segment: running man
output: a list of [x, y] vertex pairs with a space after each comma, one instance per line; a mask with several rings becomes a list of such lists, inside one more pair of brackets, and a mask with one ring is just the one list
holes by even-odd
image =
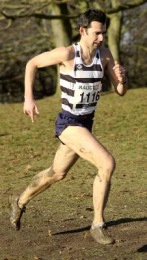
[[50, 66], [57, 64], [60, 66], [60, 81], [62, 110], [57, 117], [55, 127], [57, 136], [61, 142], [57, 151], [52, 165], [35, 176], [29, 186], [18, 196], [14, 196], [12, 202], [12, 211], [10, 220], [12, 225], [16, 230], [20, 230], [20, 221], [26, 205], [34, 197], [48, 188], [53, 184], [63, 179], [71, 168], [80, 157], [93, 164], [97, 169], [97, 174], [95, 177], [93, 187], [93, 198], [94, 216], [91, 227], [90, 232], [93, 238], [100, 244], [111, 244], [116, 241], [110, 236], [106, 230], [104, 211], [107, 202], [110, 189], [111, 178], [115, 168], [115, 160], [111, 154], [92, 133], [92, 128], [96, 106], [99, 100], [102, 87], [102, 81], [105, 72], [114, 86], [115, 92], [122, 97], [126, 93], [127, 89], [125, 70], [121, 65], [115, 62], [109, 49], [102, 46], [103, 41], [106, 31], [106, 23], [107, 19], [105, 13], [96, 9], [89, 9], [81, 15], [78, 22], [80, 37], [80, 41], [67, 47], [59, 47], [47, 52], [40, 54], [28, 61], [25, 72], [25, 91], [24, 114], [28, 115], [34, 123], [34, 118], [39, 112], [33, 96], [33, 86], [37, 69]]

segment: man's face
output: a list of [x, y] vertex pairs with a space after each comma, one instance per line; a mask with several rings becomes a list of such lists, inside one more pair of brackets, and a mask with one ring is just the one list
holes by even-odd
[[91, 22], [91, 26], [88, 28], [81, 28], [82, 32], [81, 36], [82, 36], [84, 40], [86, 45], [90, 47], [97, 48], [101, 46], [104, 39], [104, 36], [106, 32], [106, 25], [96, 21], [92, 21], [94, 22]]

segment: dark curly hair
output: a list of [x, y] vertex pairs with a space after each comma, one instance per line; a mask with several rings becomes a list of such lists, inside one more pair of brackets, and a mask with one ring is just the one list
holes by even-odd
[[99, 23], [105, 24], [107, 23], [107, 19], [106, 14], [102, 11], [98, 9], [88, 9], [87, 11], [80, 15], [79, 19], [77, 23], [78, 28], [82, 27], [86, 28], [90, 27], [91, 22], [94, 21], [101, 22]]

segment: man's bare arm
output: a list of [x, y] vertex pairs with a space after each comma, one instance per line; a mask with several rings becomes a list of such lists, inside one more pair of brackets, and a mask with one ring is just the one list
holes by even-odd
[[124, 67], [117, 63], [119, 62], [115, 61], [114, 61], [113, 57], [110, 51], [108, 50], [107, 49], [105, 60], [106, 58], [106, 72], [110, 80], [114, 86], [116, 93], [122, 96], [126, 93], [128, 86], [127, 88], [127, 84], [126, 73]]
[[68, 48], [63, 47], [59, 47], [51, 51], [45, 52], [41, 54], [36, 56], [30, 60], [28, 62], [26, 66], [25, 73], [25, 91], [24, 96], [25, 100], [23, 109], [24, 113], [24, 114], [29, 115], [32, 121], [33, 123], [34, 121], [34, 116], [35, 114], [39, 114], [39, 112], [34, 99], [33, 94], [33, 88], [36, 72], [38, 68], [48, 67], [49, 66], [61, 63], [69, 59], [70, 55], [70, 52]]

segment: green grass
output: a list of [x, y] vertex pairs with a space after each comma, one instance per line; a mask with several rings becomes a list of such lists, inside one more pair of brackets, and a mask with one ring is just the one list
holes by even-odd
[[[129, 90], [124, 97], [120, 97], [114, 93], [110, 94], [103, 94], [101, 98], [96, 112], [93, 132], [98, 139], [111, 151], [116, 159], [117, 166], [112, 181], [112, 187], [109, 202], [106, 211], [107, 219], [113, 221], [126, 218], [133, 219], [144, 218], [146, 213], [147, 177], [146, 179], [147, 169], [147, 88]], [[8, 216], [8, 201], [11, 194], [22, 191], [27, 185], [38, 171], [48, 167], [52, 162], [56, 150], [60, 142], [54, 136], [54, 124], [57, 114], [60, 110], [60, 98], [53, 96], [37, 101], [40, 113], [33, 125], [27, 116], [23, 115], [22, 108], [23, 104], [10, 104], [0, 105], [0, 148], [1, 152], [0, 161], [0, 194], [2, 199], [0, 201], [0, 220], [3, 224], [3, 215]], [[30, 207], [34, 208], [34, 218], [37, 217], [40, 224], [45, 217], [50, 221], [58, 223], [74, 222], [74, 227], [79, 227], [79, 222], [90, 225], [93, 216], [92, 207], [92, 185], [96, 170], [92, 165], [80, 159], [77, 163], [71, 170], [66, 179], [52, 187], [50, 191], [43, 193], [30, 202]], [[119, 247], [105, 250], [102, 248], [93, 248], [93, 251], [82, 251], [86, 258], [84, 259], [98, 259], [94, 257], [98, 252], [102, 259], [110, 259], [103, 256], [111, 254], [115, 260], [119, 255], [121, 259], [146, 259], [134, 252], [134, 244], [130, 244], [127, 253], [123, 247], [124, 243]], [[26, 222], [31, 222], [31, 215], [26, 215]], [[122, 228], [122, 233], [128, 227], [126, 222]], [[80, 257], [81, 252], [77, 245], [76, 252]], [[6, 242], [9, 246], [8, 239], [9, 235], [6, 231]], [[140, 246], [147, 243], [140, 239]], [[66, 251], [64, 259], [69, 259]], [[3, 257], [6, 256], [4, 250]], [[73, 259], [83, 259], [74, 257]], [[37, 216], [35, 210], [38, 210]], [[129, 241], [129, 232], [127, 235]], [[8, 225], [6, 221], [4, 225]], [[129, 226], [130, 230], [133, 227]]]

